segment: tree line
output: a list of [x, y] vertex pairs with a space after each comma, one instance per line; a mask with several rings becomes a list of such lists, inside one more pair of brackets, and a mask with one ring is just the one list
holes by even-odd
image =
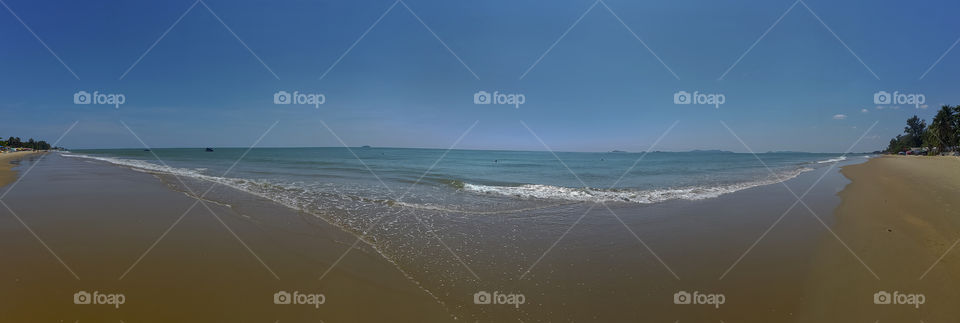
[[46, 142], [42, 140], [36, 142], [33, 138], [29, 138], [26, 142], [22, 141], [20, 137], [10, 137], [5, 141], [0, 141], [0, 146], [8, 147], [13, 148], [31, 148], [35, 150], [47, 150], [51, 149], [51, 145]]
[[904, 132], [891, 139], [886, 151], [894, 154], [918, 147], [927, 148], [928, 154], [932, 155], [950, 151], [956, 151], [960, 142], [960, 105], [955, 106], [943, 105], [929, 125], [923, 120], [915, 115], [907, 120]]

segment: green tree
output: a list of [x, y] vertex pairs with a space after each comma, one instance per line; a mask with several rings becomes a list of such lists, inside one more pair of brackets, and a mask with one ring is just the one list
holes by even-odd
[[914, 115], [913, 117], [907, 120], [907, 125], [904, 129], [905, 136], [908, 144], [912, 147], [917, 147], [922, 146], [923, 142], [924, 134], [926, 130], [926, 122], [918, 117], [919, 116]]
[[925, 138], [925, 146], [930, 147], [939, 147], [940, 151], [944, 151], [956, 145], [956, 137], [954, 108], [946, 105], [940, 109], [931, 122], [928, 128]]

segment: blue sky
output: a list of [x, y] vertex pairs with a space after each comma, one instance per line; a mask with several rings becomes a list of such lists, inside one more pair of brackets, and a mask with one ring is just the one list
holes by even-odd
[[[6, 8], [0, 8], [0, 86], [1, 136], [35, 137], [53, 141], [76, 121], [80, 121], [60, 144], [72, 148], [139, 147], [137, 140], [120, 124], [122, 120], [152, 147], [249, 146], [274, 122], [278, 124], [263, 140], [260, 146], [340, 146], [320, 122], [324, 121], [349, 145], [447, 148], [476, 121], [476, 127], [463, 138], [457, 148], [543, 150], [542, 144], [521, 124], [522, 120], [554, 150], [577, 151], [644, 150], [678, 120], [676, 127], [657, 145], [656, 150], [720, 149], [746, 151], [719, 121], [725, 121], [754, 151], [785, 150], [843, 152], [874, 123], [878, 123], [854, 151], [882, 150], [913, 113], [929, 120], [941, 104], [960, 104], [956, 87], [960, 73], [960, 50], [950, 51], [923, 78], [919, 79], [960, 37], [954, 26], [960, 5], [954, 2], [848, 1], [621, 1], [441, 1], [405, 0], [394, 7], [338, 63], [334, 64], [395, 1], [241, 1], [205, 0], [176, 22], [195, 1], [91, 1], [3, 0], [6, 5], [49, 47], [53, 54]], [[905, 105], [876, 107], [872, 94], [880, 90], [924, 94], [928, 109]], [[273, 104], [273, 94], [280, 90], [325, 94], [326, 102], [319, 106]], [[679, 90], [723, 94], [727, 101], [722, 106], [673, 104], [673, 94]], [[521, 106], [473, 104], [473, 94], [480, 90], [523, 94], [527, 101]], [[74, 92], [122, 93], [127, 101], [121, 106], [73, 104]], [[582, 16], [578, 23], [557, 41]]]

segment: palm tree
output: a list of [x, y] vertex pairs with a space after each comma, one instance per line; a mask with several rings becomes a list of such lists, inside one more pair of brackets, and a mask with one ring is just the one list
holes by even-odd
[[929, 126], [926, 137], [926, 146], [940, 147], [940, 151], [944, 151], [956, 145], [955, 117], [953, 114], [953, 108], [947, 105], [944, 105], [935, 116]]

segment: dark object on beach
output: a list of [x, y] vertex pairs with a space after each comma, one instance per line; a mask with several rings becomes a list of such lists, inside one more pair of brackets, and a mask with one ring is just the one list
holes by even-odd
[[204, 150], [207, 152], [213, 152], [214, 150], [213, 148], [209, 148], [209, 147]]

